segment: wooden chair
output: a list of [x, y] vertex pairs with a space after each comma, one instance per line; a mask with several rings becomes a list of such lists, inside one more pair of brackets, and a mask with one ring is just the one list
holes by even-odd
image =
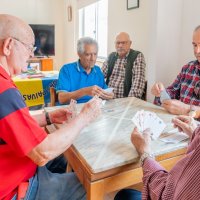
[[146, 101], [147, 99], [147, 81], [145, 81], [145, 86], [143, 94], [141, 98], [142, 100]]
[[56, 91], [54, 87], [50, 87], [50, 106], [55, 106], [56, 104], [57, 101], [58, 103], [58, 93], [57, 95]]

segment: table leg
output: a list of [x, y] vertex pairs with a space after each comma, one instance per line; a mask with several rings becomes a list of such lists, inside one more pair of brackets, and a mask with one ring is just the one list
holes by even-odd
[[87, 200], [104, 200], [104, 181], [102, 180], [93, 182], [89, 182], [89, 180], [87, 180], [86, 190], [87, 194]]

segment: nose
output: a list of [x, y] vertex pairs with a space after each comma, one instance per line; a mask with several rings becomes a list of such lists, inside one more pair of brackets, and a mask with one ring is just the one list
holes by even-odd
[[198, 53], [199, 55], [200, 51], [200, 45], [198, 45], [196, 49], [196, 53]]
[[34, 52], [32, 52], [34, 51], [30, 52], [30, 56], [28, 57], [33, 58], [34, 56]]

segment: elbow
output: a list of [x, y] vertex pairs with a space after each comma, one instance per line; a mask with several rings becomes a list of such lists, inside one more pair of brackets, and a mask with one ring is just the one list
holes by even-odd
[[58, 100], [60, 104], [65, 104], [69, 102], [69, 100], [65, 98], [67, 97], [63, 94], [59, 94], [58, 96]]

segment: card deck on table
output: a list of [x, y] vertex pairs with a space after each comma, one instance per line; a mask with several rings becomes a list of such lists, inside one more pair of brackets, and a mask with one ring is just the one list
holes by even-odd
[[156, 113], [151, 112], [142, 110], [140, 111], [138, 111], [132, 119], [133, 122], [136, 126], [140, 132], [142, 132], [146, 130], [146, 129], [150, 129], [152, 139], [156, 140], [160, 135], [166, 126], [166, 125], [163, 121], [163, 120], [159, 118], [156, 114]]

